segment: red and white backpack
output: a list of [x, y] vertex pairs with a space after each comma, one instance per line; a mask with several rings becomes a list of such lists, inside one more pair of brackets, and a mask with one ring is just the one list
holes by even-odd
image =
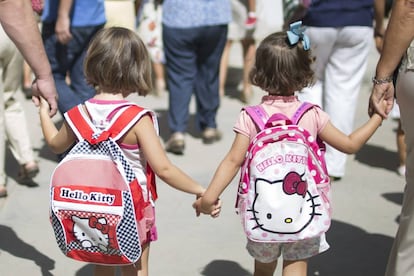
[[247, 153], [241, 172], [237, 204], [238, 210], [242, 220], [244, 231], [249, 239], [258, 242], [293, 242], [318, 236], [327, 231], [330, 226], [331, 218], [330, 191], [330, 180], [327, 173], [324, 155], [324, 144], [310, 135], [307, 130], [297, 125], [303, 114], [314, 106], [308, 103], [303, 103], [291, 119], [282, 114], [273, 114], [268, 120], [266, 113], [261, 106], [253, 106], [244, 108], [260, 130], [250, 144]]
[[57, 242], [61, 250], [66, 256], [81, 261], [110, 265], [134, 264], [140, 258], [142, 251], [142, 243], [146, 238], [146, 224], [154, 221], [144, 214], [151, 213], [153, 207], [148, 197], [151, 192], [152, 200], [156, 200], [155, 177], [147, 163], [147, 187], [149, 191], [148, 196], [144, 196], [139, 181], [116, 141], [122, 137], [144, 114], [150, 113], [158, 132], [155, 116], [152, 112], [134, 104], [122, 106], [113, 114], [108, 127], [100, 132], [92, 123], [86, 111], [82, 105], [77, 106], [65, 113], [65, 118], [79, 140], [70, 151], [59, 163], [52, 174], [50, 188], [50, 218]]

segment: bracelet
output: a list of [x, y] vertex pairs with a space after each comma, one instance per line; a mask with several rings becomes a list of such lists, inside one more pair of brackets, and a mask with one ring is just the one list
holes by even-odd
[[375, 85], [379, 85], [392, 82], [393, 80], [393, 76], [391, 76], [384, 78], [378, 79], [374, 76], [372, 79], [373, 84]]

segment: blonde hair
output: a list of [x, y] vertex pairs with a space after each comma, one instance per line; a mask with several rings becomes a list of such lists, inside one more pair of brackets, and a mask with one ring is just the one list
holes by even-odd
[[291, 95], [294, 91], [299, 91], [310, 85], [314, 82], [314, 72], [311, 66], [314, 60], [310, 49], [305, 51], [301, 41], [293, 45], [289, 43], [286, 32], [278, 32], [269, 35], [262, 41], [256, 51], [255, 63], [249, 75], [251, 83], [257, 86], [271, 94], [284, 95]]
[[87, 82], [99, 90], [109, 93], [121, 93], [126, 96], [134, 92], [144, 96], [148, 94], [152, 89], [152, 74], [151, 61], [145, 45], [135, 32], [121, 27], [112, 27], [100, 29], [89, 44], [84, 63], [84, 71]]

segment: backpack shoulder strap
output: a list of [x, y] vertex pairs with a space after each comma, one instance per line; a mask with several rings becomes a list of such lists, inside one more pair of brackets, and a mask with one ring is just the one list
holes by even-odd
[[92, 138], [93, 134], [97, 132], [97, 130], [91, 121], [89, 117], [84, 109], [82, 103], [70, 109], [64, 113], [64, 117], [66, 121], [76, 136], [78, 140], [84, 139], [90, 142], [91, 138]]
[[264, 109], [259, 105], [254, 105], [256, 106], [248, 106], [243, 108], [252, 119], [254, 123], [258, 126], [260, 130], [263, 130], [268, 119], [268, 116]]
[[299, 108], [298, 108], [294, 114], [291, 119], [292, 123], [297, 125], [300, 120], [305, 113], [309, 110], [316, 106], [318, 106], [317, 105], [307, 102], [303, 102]]
[[[148, 114], [151, 116], [157, 135], [158, 133], [158, 125], [155, 113], [152, 111], [143, 108], [135, 104], [128, 104], [115, 110], [108, 115], [108, 119], [110, 119], [111, 123], [104, 132], [109, 133], [109, 137], [116, 141], [122, 137], [129, 129], [133, 127], [136, 122], [145, 115]], [[150, 194], [151, 194], [154, 201], [158, 198], [156, 186], [155, 175], [150, 165], [147, 163], [146, 169], [147, 185]]]
[[110, 124], [104, 131], [108, 132], [109, 136], [116, 141], [122, 137], [142, 116], [150, 111], [143, 108], [134, 104], [125, 106], [121, 106], [118, 110], [115, 110], [108, 115], [108, 119], [110, 120]]
[[[84, 139], [90, 143], [95, 144], [110, 138], [116, 141], [124, 135], [141, 117], [147, 113], [150, 113], [152, 119], [157, 133], [158, 135], [158, 124], [154, 113], [135, 104], [129, 104], [123, 105], [115, 109], [108, 116], [111, 122], [109, 126], [103, 131], [99, 133], [98, 129], [93, 124], [87, 112], [81, 104], [71, 109], [63, 115], [79, 140]], [[98, 137], [94, 137], [95, 134]]]

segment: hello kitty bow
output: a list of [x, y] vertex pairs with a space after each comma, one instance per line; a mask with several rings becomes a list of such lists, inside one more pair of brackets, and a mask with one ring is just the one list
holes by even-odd
[[308, 36], [304, 33], [306, 27], [302, 26], [302, 21], [298, 21], [291, 24], [290, 25], [290, 30], [287, 31], [287, 34], [290, 45], [294, 45], [298, 43], [300, 41], [302, 41], [304, 50], [309, 50], [310, 48], [310, 41]]
[[99, 219], [94, 216], [93, 216], [89, 218], [89, 227], [94, 228], [100, 231], [104, 234], [108, 234], [109, 230], [109, 225], [101, 223], [97, 220]]

